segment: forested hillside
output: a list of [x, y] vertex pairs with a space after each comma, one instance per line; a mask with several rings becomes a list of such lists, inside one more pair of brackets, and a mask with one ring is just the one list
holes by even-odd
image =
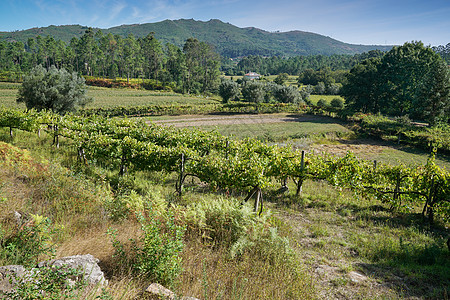
[[[206, 22], [182, 19], [180, 20], [166, 20], [161, 22], [129, 25], [124, 25], [101, 30], [105, 34], [111, 33], [126, 38], [130, 33], [138, 37], [143, 37], [154, 31], [154, 36], [163, 44], [170, 43], [181, 47], [187, 39], [192, 37], [215, 46], [218, 53], [226, 57], [237, 57], [251, 55], [271, 56], [276, 55], [281, 56], [314, 55], [353, 54], [366, 52], [377, 49], [387, 52], [392, 46], [369, 46], [348, 44], [319, 34], [301, 31], [279, 32], [268, 32], [254, 27], [242, 28], [214, 19]], [[52, 26], [12, 32], [0, 32], [0, 39], [24, 42], [37, 36], [52, 36], [57, 40], [68, 42], [74, 37], [80, 38], [88, 28], [80, 25], [67, 25], [63, 26]], [[96, 28], [94, 33], [101, 29]]]

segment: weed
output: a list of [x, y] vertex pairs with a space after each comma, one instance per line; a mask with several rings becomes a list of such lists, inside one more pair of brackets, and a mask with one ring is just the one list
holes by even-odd
[[56, 248], [52, 242], [52, 236], [55, 235], [56, 231], [52, 226], [51, 219], [37, 215], [32, 215], [32, 220], [20, 226], [16, 227], [13, 233], [5, 237], [0, 230], [0, 238], [1, 242], [0, 247], [0, 255], [2, 259], [10, 264], [20, 264], [29, 266], [35, 264], [43, 256], [53, 256]]
[[77, 298], [83, 291], [87, 284], [87, 283], [83, 278], [83, 271], [79, 269], [68, 268], [65, 266], [51, 266], [47, 267], [42, 267], [38, 269], [31, 269], [25, 270], [25, 275], [21, 276], [11, 276], [10, 281], [15, 283], [12, 290], [3, 294], [8, 297], [5, 299], [18, 299], [25, 300], [44, 299], [48, 300], [69, 299]]
[[179, 255], [183, 248], [184, 227], [175, 224], [173, 216], [169, 211], [165, 224], [160, 220], [160, 216], [157, 216], [150, 211], [146, 219], [142, 214], [137, 214], [137, 218], [141, 225], [142, 235], [138, 240], [134, 239], [130, 239], [130, 247], [126, 250], [125, 245], [117, 240], [116, 232], [113, 230], [108, 230], [115, 252], [114, 256], [118, 259], [119, 264], [124, 265], [130, 265], [133, 272], [147, 278], [155, 280], [163, 284], [172, 284], [181, 271], [181, 258]]

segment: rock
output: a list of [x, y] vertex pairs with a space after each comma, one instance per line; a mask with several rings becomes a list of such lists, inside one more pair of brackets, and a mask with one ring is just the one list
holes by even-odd
[[81, 267], [84, 273], [84, 280], [86, 280], [89, 285], [108, 285], [108, 282], [105, 278], [103, 273], [98, 265], [99, 260], [95, 258], [92, 255], [89, 254], [85, 255], [78, 255], [66, 257], [61, 258], [42, 262], [38, 264], [38, 267], [51, 266], [65, 266], [76, 269], [76, 268]]
[[152, 283], [145, 291], [152, 300], [172, 300], [176, 299], [185, 300], [200, 300], [194, 297], [176, 297], [175, 293], [161, 285], [157, 283]]
[[367, 278], [364, 274], [354, 271], [350, 271], [348, 275], [350, 279], [353, 283], [359, 283], [363, 281], [367, 280]]
[[27, 272], [23, 265], [10, 265], [8, 266], [4, 266], [0, 267], [0, 293], [3, 292], [9, 292], [13, 289], [14, 285], [14, 282], [10, 284], [10, 278], [19, 277], [21, 277], [27, 274]]
[[160, 300], [170, 300], [175, 299], [175, 295], [172, 291], [157, 283], [152, 283], [145, 291], [145, 292], [150, 294], [151, 299]]

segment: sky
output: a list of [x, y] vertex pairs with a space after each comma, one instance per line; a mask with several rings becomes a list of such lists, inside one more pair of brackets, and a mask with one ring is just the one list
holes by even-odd
[[350, 44], [379, 45], [400, 45], [409, 41], [421, 41], [426, 45], [445, 45], [450, 42], [450, 0], [314, 0], [296, 0], [173, 0], [167, 1], [157, 0], [0, 0], [0, 31], [12, 31], [52, 25], [67, 25], [76, 24], [100, 28], [108, 28], [125, 24], [134, 24], [151, 23], [165, 20], [190, 19], [205, 21], [216, 19], [241, 27], [255, 27], [268, 31], [287, 31], [298, 30], [318, 33]]

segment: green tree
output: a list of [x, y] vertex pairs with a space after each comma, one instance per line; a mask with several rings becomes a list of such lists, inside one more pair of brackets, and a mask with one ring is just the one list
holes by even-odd
[[437, 60], [432, 66], [429, 73], [425, 77], [420, 88], [419, 96], [414, 104], [415, 112], [416, 115], [420, 115], [423, 119], [430, 123], [430, 125], [434, 125], [439, 122], [447, 123], [450, 119], [450, 70], [443, 60]]
[[274, 80], [275, 83], [279, 85], [284, 85], [284, 84], [288, 79], [289, 77], [287, 73], [282, 73], [278, 75], [277, 76]]
[[223, 99], [223, 103], [228, 103], [228, 101], [237, 98], [240, 92], [239, 87], [239, 86], [235, 81], [229, 80], [222, 80], [221, 84], [219, 86], [219, 94], [222, 98]]
[[197, 41], [199, 40], [190, 37], [186, 42], [183, 48], [183, 51], [185, 55], [185, 60], [187, 69], [186, 70], [185, 86], [187, 91], [196, 93], [200, 92], [212, 92], [216, 90], [219, 83], [219, 79], [220, 73], [219, 69], [220, 65], [220, 56], [214, 51], [212, 46], [206, 43]]
[[445, 115], [447, 89], [445, 66], [439, 67], [442, 58], [429, 47], [425, 47], [422, 42], [411, 42], [394, 48], [380, 58], [371, 58], [354, 67], [347, 77], [348, 81], [343, 87], [341, 93], [345, 97], [349, 108], [355, 111], [378, 113], [379, 112], [395, 116], [411, 115], [413, 118], [426, 119], [431, 123], [440, 118], [439, 116]]
[[149, 79], [158, 79], [158, 73], [162, 68], [163, 56], [163, 52], [161, 44], [154, 36], [154, 32], [150, 32], [145, 38], [139, 40], [142, 51], [143, 59], [144, 71], [147, 75]]
[[63, 69], [59, 70], [53, 65], [48, 71], [40, 65], [31, 70], [31, 72], [24, 78], [23, 83], [19, 89], [19, 94], [16, 102], [25, 102], [27, 109], [35, 109], [39, 111], [44, 110], [50, 110], [56, 113], [62, 114], [74, 111], [93, 100], [87, 96], [87, 90], [83, 77], [78, 77], [76, 73], [70, 73]]
[[379, 69], [381, 65], [381, 60], [378, 58], [371, 58], [364, 61], [353, 68], [347, 76], [347, 84], [344, 85], [341, 90], [341, 95], [346, 99], [346, 103], [349, 108], [354, 111], [361, 111], [365, 113], [371, 112], [377, 114], [380, 110], [380, 106], [381, 90], [380, 86], [382, 82], [379, 77]]
[[274, 93], [275, 99], [279, 102], [286, 103], [290, 103], [299, 104], [302, 99], [299, 91], [297, 87], [291, 86], [278, 85], [278, 86]]
[[255, 81], [244, 81], [242, 85], [242, 89], [241, 91], [243, 96], [247, 101], [257, 103], [261, 103], [264, 99], [265, 95], [265, 91], [264, 86], [262, 83]]
[[338, 109], [340, 109], [344, 108], [344, 101], [340, 98], [333, 98], [330, 103], [331, 107]]
[[326, 92], [326, 87], [324, 82], [318, 82], [318, 83], [314, 88], [314, 93], [317, 95], [324, 95]]

